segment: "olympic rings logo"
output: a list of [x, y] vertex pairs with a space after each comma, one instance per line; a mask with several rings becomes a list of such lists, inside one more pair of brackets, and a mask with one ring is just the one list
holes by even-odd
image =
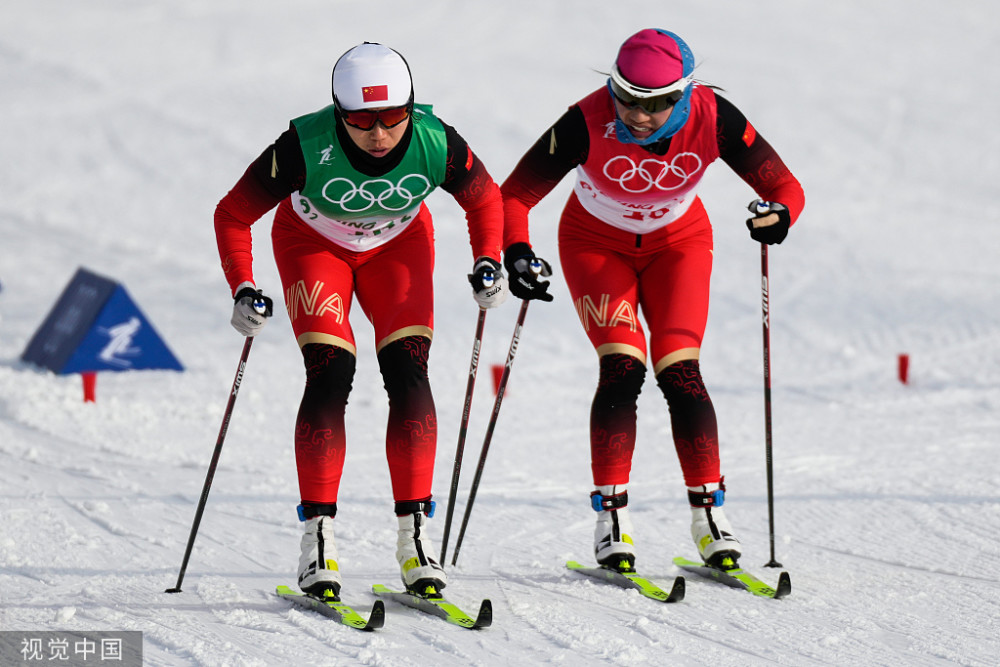
[[676, 155], [669, 163], [653, 159], [643, 159], [638, 165], [628, 156], [615, 156], [604, 165], [603, 173], [609, 179], [617, 183], [624, 191], [635, 194], [644, 193], [654, 188], [663, 191], [672, 191], [683, 187], [701, 171], [703, 164], [701, 159], [696, 153], [684, 152]]
[[384, 178], [367, 180], [360, 184], [356, 184], [348, 178], [340, 177], [330, 179], [322, 189], [322, 195], [325, 200], [349, 213], [360, 213], [377, 206], [386, 211], [403, 211], [411, 209], [432, 191], [433, 187], [428, 179], [423, 174], [409, 174], [404, 176], [396, 183]]

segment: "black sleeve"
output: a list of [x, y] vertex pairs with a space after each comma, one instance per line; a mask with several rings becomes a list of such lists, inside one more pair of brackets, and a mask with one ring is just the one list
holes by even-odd
[[735, 171], [741, 174], [748, 171], [748, 167], [758, 164], [765, 158], [775, 153], [773, 149], [756, 131], [741, 111], [730, 102], [716, 93], [717, 110], [716, 129], [720, 157]]
[[447, 192], [454, 194], [465, 189], [471, 179], [475, 178], [474, 173], [483, 168], [477, 157], [473, 153], [464, 139], [453, 127], [439, 119], [445, 131], [447, 146], [446, 171], [444, 181], [441, 186]]
[[279, 200], [304, 187], [306, 172], [305, 162], [295, 127], [290, 124], [289, 129], [282, 133], [277, 140], [256, 158], [249, 169], [265, 189]]
[[804, 197], [801, 185], [774, 149], [739, 110], [733, 104], [716, 94], [717, 106], [717, 140], [721, 159], [763, 199], [783, 203], [790, 211], [792, 222], [796, 220], [804, 205]]
[[557, 184], [567, 172], [586, 161], [589, 151], [589, 137], [583, 112], [577, 105], [572, 105], [535, 143], [522, 158], [522, 163], [533, 172], [536, 179]]
[[527, 151], [501, 186], [504, 196], [517, 199], [530, 209], [558, 184], [567, 173], [587, 159], [589, 148], [589, 137], [583, 112], [577, 104], [567, 110]]

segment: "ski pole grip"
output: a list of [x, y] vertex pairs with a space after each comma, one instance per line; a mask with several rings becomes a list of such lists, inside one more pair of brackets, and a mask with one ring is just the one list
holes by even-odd
[[273, 302], [270, 298], [263, 295], [263, 294], [259, 292], [253, 297], [252, 307], [256, 313], [264, 317], [270, 317], [272, 314]]

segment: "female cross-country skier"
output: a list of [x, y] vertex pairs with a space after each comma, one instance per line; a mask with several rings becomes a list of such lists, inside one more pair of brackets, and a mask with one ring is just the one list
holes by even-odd
[[432, 281], [434, 258], [432, 219], [424, 200], [438, 186], [451, 194], [466, 213], [474, 260], [471, 280], [474, 298], [481, 308], [497, 307], [506, 297], [506, 280], [499, 261], [503, 219], [500, 189], [460, 135], [433, 114], [430, 106], [415, 104], [410, 69], [401, 54], [381, 44], [365, 43], [348, 50], [332, 68], [332, 105], [297, 118], [251, 165], [215, 210], [215, 228], [223, 268], [235, 299], [232, 325], [245, 336], [255, 336], [267, 320], [253, 306], [268, 301], [256, 287], [252, 269], [251, 224], [277, 205], [271, 235], [286, 308], [304, 360], [306, 384], [296, 420], [294, 443], [301, 501], [297, 511], [304, 525], [297, 579], [303, 592], [338, 595], [342, 583], [333, 528], [346, 449], [345, 410], [356, 366], [356, 343], [348, 317], [354, 296], [374, 327], [376, 356], [390, 404], [385, 443], [398, 526], [397, 557], [405, 586], [412, 591], [428, 593], [446, 586], [446, 574], [433, 557], [426, 523], [432, 512], [431, 489], [438, 428], [427, 368], [433, 326]]
[[598, 563], [620, 570], [634, 570], [636, 553], [629, 516], [627, 491], [636, 436], [636, 403], [649, 363], [668, 405], [673, 437], [693, 514], [691, 533], [702, 558], [711, 566], [734, 567], [741, 549], [722, 508], [725, 488], [721, 472], [716, 414], [700, 372], [699, 355], [707, 319], [713, 252], [712, 227], [696, 190], [709, 164], [720, 158], [770, 206], [747, 221], [752, 239], [767, 244], [781, 243], [805, 205], [801, 186], [776, 153], [739, 110], [709, 87], [693, 80], [693, 54], [682, 38], [666, 30], [644, 29], [629, 37], [621, 46], [606, 84], [571, 106], [526, 153], [502, 186], [505, 212], [505, 265], [533, 256], [528, 235], [528, 213], [571, 169], [576, 169], [575, 187], [561, 215], [558, 238], [561, 265], [581, 323], [599, 357], [599, 380], [591, 408], [590, 441], [594, 491], [590, 496], [597, 518], [594, 547]]

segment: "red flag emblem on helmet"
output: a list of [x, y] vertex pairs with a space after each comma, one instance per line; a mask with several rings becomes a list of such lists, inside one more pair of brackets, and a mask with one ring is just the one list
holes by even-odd
[[376, 85], [374, 86], [366, 86], [362, 88], [362, 92], [363, 102], [369, 102], [388, 101], [388, 85]]

